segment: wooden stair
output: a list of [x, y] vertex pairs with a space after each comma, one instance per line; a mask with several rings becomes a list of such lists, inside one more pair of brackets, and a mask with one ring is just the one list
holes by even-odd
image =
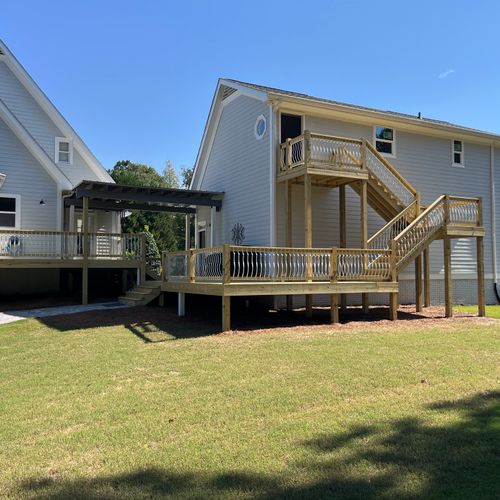
[[118, 301], [123, 304], [131, 306], [140, 306], [148, 304], [159, 296], [161, 292], [161, 281], [146, 281], [141, 285], [137, 286], [130, 290], [125, 295], [118, 298]]

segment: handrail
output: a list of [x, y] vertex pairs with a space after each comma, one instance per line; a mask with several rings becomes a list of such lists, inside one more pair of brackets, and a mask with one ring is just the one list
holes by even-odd
[[414, 228], [413, 227], [426, 217], [436, 206], [446, 198], [446, 195], [442, 195], [439, 197], [420, 214], [418, 218], [414, 220], [411, 224], [395, 237], [394, 240], [396, 243], [410, 231]]
[[[413, 216], [416, 216], [416, 210], [419, 203], [419, 199], [415, 199], [414, 201], [400, 212], [392, 219], [388, 222], [372, 236], [368, 239], [367, 244], [369, 249], [373, 243], [382, 237], [386, 233], [395, 227], [397, 229], [400, 222], [403, 218], [407, 216], [410, 212], [414, 211]], [[392, 238], [385, 239], [387, 240], [383, 246], [379, 246], [378, 248], [389, 248], [389, 243]], [[407, 224], [410, 224], [409, 220]]]
[[367, 148], [384, 164], [386, 168], [390, 170], [391, 172], [414, 196], [417, 196], [418, 192], [400, 173], [400, 172], [393, 167], [391, 163], [386, 160], [376, 149], [370, 142], [366, 142]]

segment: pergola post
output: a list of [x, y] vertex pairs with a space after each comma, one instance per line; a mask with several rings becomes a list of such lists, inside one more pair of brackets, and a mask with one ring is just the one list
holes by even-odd
[[213, 247], [215, 246], [215, 227], [216, 211], [216, 207], [212, 206], [210, 210], [210, 246]]
[[[306, 173], [304, 177], [304, 198], [305, 204], [304, 208], [305, 236], [304, 240], [305, 248], [311, 249], [313, 244], [312, 233], [312, 192], [311, 179], [310, 175]], [[308, 294], [306, 297], [306, 317], [311, 318], [312, 316], [312, 295]], [[308, 256], [306, 265], [307, 281], [312, 281], [312, 264], [311, 257]]]
[[[191, 245], [191, 215], [186, 213], [185, 218], [185, 250], [188, 251]], [[178, 316], [185, 317], [185, 294], [178, 292]], [[186, 274], [187, 272], [187, 262], [186, 264]]]
[[89, 200], [87, 196], [84, 196], [82, 201], [83, 205], [83, 251], [82, 274], [82, 304], [88, 304], [88, 262], [90, 250], [89, 231], [88, 223], [89, 221]]
[[[292, 186], [291, 181], [287, 180], [285, 183], [285, 246], [290, 248], [292, 245]], [[286, 308], [289, 312], [293, 310], [293, 295], [286, 295]]]
[[[368, 231], [368, 202], [367, 187], [368, 183], [366, 179], [361, 181], [360, 200], [360, 217], [361, 239], [361, 248], [367, 249]], [[367, 313], [369, 308], [369, 298], [368, 293], [362, 293], [362, 307], [363, 313]], [[363, 260], [363, 264], [365, 271], [368, 264], [367, 256], [364, 256]]]
[[[347, 243], [346, 232], [346, 193], [345, 184], [339, 186], [339, 248], [346, 248]], [[344, 310], [346, 309], [346, 295], [341, 293], [340, 298], [341, 309]]]

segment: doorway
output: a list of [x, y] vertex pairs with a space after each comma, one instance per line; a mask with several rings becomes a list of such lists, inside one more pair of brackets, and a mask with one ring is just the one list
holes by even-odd
[[280, 130], [280, 142], [282, 143], [289, 139], [294, 138], [302, 134], [302, 115], [282, 114], [281, 115]]

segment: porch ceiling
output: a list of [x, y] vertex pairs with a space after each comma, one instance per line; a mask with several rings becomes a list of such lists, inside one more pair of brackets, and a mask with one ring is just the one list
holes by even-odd
[[194, 213], [197, 206], [206, 206], [220, 208], [222, 204], [223, 193], [184, 189], [134, 186], [94, 181], [82, 181], [64, 199], [65, 206], [72, 206], [81, 207], [86, 196], [89, 200], [89, 208], [119, 211], [128, 210], [143, 210], [188, 213]]

